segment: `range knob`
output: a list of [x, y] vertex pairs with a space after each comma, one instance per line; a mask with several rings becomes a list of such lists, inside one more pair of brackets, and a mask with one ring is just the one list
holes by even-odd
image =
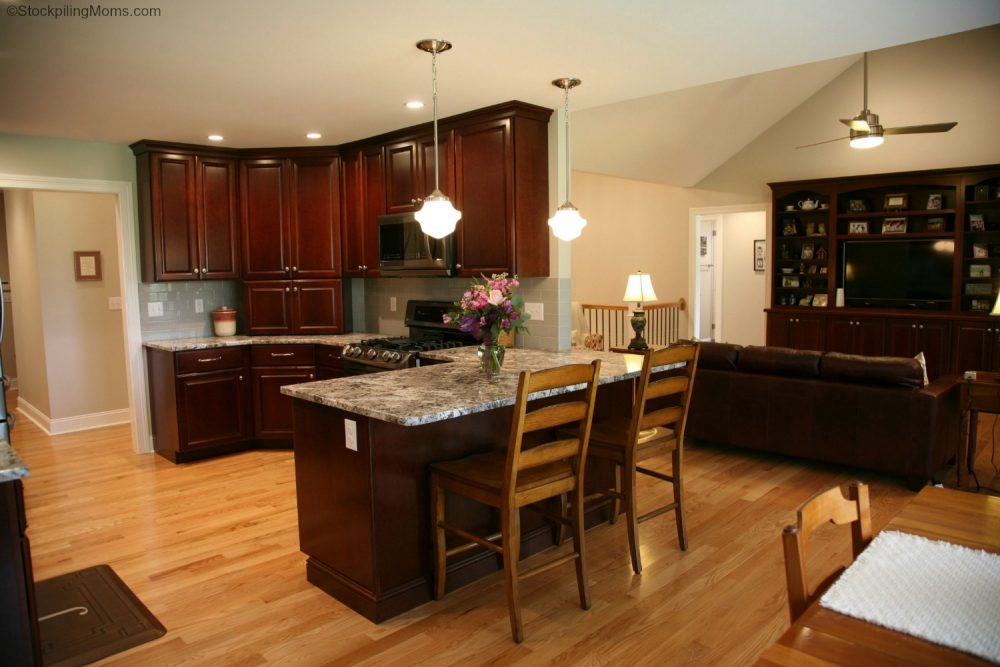
[[343, 356], [347, 357], [351, 357], [355, 356], [356, 352], [355, 353], [356, 348], [351, 345], [346, 345], [343, 351]]
[[365, 356], [370, 360], [374, 360], [376, 357], [378, 353], [374, 348], [371, 348], [366, 351]]
[[401, 354], [398, 352], [392, 352], [391, 355], [390, 360], [393, 362], [399, 362], [401, 358]]
[[386, 362], [390, 361], [392, 353], [389, 350], [385, 350], [381, 352], [380, 357], [382, 361]]

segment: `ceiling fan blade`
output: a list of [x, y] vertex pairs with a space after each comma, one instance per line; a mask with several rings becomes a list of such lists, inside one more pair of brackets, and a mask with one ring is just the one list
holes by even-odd
[[851, 119], [840, 119], [840, 122], [846, 125], [851, 129], [863, 132], [870, 132], [871, 130], [870, 125], [865, 120], [857, 118], [853, 118]]
[[797, 146], [796, 149], [800, 149], [834, 142], [849, 139], [849, 137], [839, 137], [839, 138], [818, 142], [801, 146]]
[[946, 132], [956, 126], [958, 122], [941, 123], [889, 128], [884, 129], [884, 134], [888, 135], [893, 134], [909, 134]]

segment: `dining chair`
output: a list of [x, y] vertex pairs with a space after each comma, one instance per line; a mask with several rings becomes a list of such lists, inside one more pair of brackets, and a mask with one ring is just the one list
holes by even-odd
[[[684, 433], [700, 347], [696, 343], [646, 351], [635, 391], [631, 414], [618, 416], [595, 422], [592, 428], [589, 456], [610, 461], [614, 464], [614, 488], [598, 490], [589, 497], [606, 497], [612, 499], [611, 523], [615, 522], [624, 503], [632, 568], [637, 575], [642, 573], [637, 524], [669, 511], [674, 510], [680, 550], [688, 549], [684, 521], [683, 464]], [[638, 516], [636, 485], [637, 473], [672, 483], [673, 501]], [[651, 458], [671, 454], [671, 473], [667, 474], [638, 464]], [[653, 370], [667, 364], [685, 364], [672, 374], [653, 380]]]
[[[480, 546], [502, 555], [507, 603], [513, 640], [519, 643], [524, 640], [519, 597], [519, 580], [569, 561], [575, 561], [581, 608], [590, 609], [590, 599], [587, 585], [583, 531], [583, 479], [601, 360], [587, 364], [575, 364], [538, 371], [522, 371], [519, 378], [507, 448], [456, 460], [431, 464], [431, 502], [435, 575], [435, 600], [444, 596], [447, 557]], [[520, 508], [550, 498], [560, 498], [569, 493], [574, 500], [569, 518], [549, 512], [545, 514], [572, 525], [572, 552], [519, 572], [520, 542]], [[500, 533], [482, 537], [449, 523], [445, 516], [445, 493], [457, 494], [500, 510]], [[565, 390], [578, 385], [580, 389], [560, 394], [556, 400], [529, 402], [529, 394], [560, 389]], [[533, 432], [546, 441], [530, 447], [524, 447], [524, 437]], [[446, 543], [446, 533], [458, 536], [462, 542], [449, 548]], [[556, 435], [557, 429], [575, 425], [570, 436]]]
[[815, 530], [826, 523], [838, 525], [851, 525], [853, 554], [852, 562], [872, 539], [868, 485], [860, 482], [851, 482], [846, 498], [838, 486], [814, 496], [797, 511], [797, 524], [784, 527], [782, 535], [790, 616], [793, 623], [836, 579], [846, 567], [841, 566], [822, 580], [819, 585], [810, 589], [806, 572], [806, 565], [811, 539]]

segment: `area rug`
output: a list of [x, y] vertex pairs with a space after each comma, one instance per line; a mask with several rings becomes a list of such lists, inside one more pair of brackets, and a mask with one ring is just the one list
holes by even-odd
[[84, 665], [152, 640], [165, 634], [166, 630], [108, 565], [99, 565], [38, 582], [35, 588], [43, 662], [46, 667], [66, 667]]

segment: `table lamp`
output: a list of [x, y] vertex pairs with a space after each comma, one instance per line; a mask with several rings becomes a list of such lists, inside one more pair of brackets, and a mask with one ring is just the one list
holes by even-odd
[[646, 321], [645, 314], [642, 308], [644, 302], [652, 301], [657, 298], [651, 282], [650, 275], [639, 272], [629, 275], [623, 301], [628, 303], [635, 302], [636, 306], [630, 321], [635, 335], [628, 345], [629, 350], [644, 350], [649, 348], [643, 337]]

